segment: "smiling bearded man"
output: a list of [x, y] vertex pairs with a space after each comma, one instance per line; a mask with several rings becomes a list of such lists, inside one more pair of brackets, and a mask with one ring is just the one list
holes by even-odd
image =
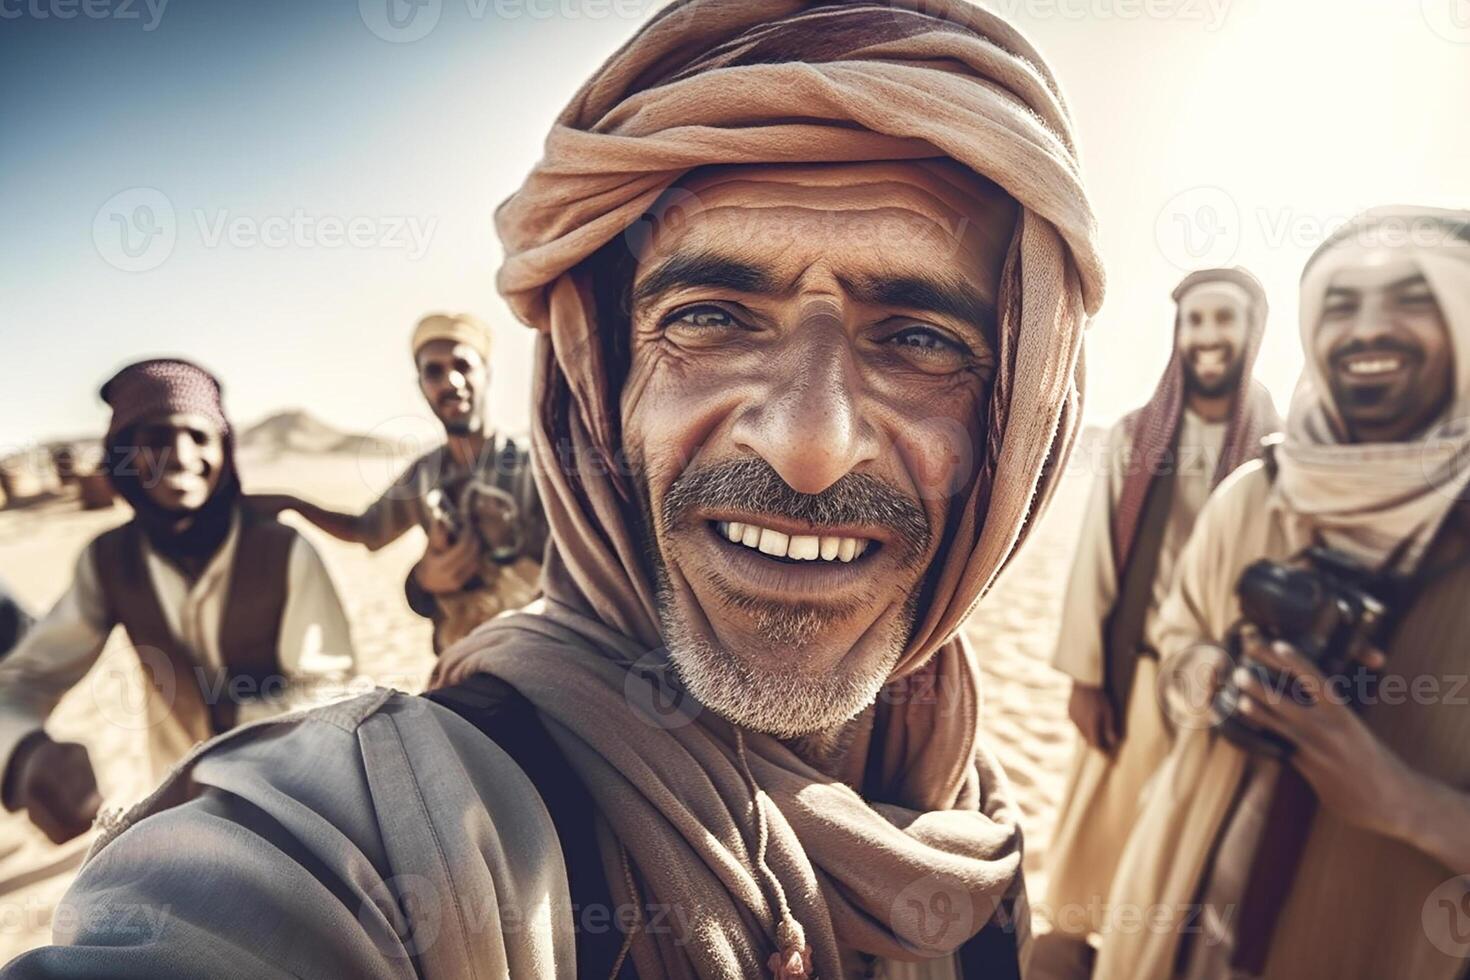
[[1169, 750], [1170, 736], [1156, 696], [1157, 654], [1152, 632], [1172, 582], [1175, 562], [1205, 501], [1215, 486], [1243, 463], [1260, 456], [1262, 437], [1281, 426], [1269, 394], [1250, 374], [1266, 326], [1266, 293], [1254, 276], [1239, 267], [1192, 271], [1175, 289], [1174, 352], [1149, 402], [1113, 426], [1088, 504], [1064, 602], [1053, 664], [1073, 679], [1068, 711], [1081, 736], [1048, 856], [1049, 890], [1040, 912], [1051, 920], [1052, 931], [1037, 941], [1031, 966], [1035, 974], [1053, 977], [1089, 975], [1091, 955], [1087, 935], [1107, 930], [1105, 901], [1116, 864], [1152, 775]]
[[[552, 129], [543, 160], [497, 216], [507, 255], [498, 284], [519, 317], [538, 329], [534, 462], [551, 529], [543, 609], [494, 619], [444, 655], [429, 700], [385, 693], [211, 746], [101, 846], [71, 893], [87, 931], [22, 963], [36, 971], [81, 973], [107, 956], [146, 969], [233, 966], [248, 975], [706, 977], [1015, 977], [1026, 929], [1020, 833], [1001, 770], [978, 740], [979, 671], [958, 630], [1046, 504], [1077, 427], [1082, 326], [1101, 300], [1102, 273], [1064, 105], [1037, 52], [997, 16], [962, 3], [926, 3], [920, 11], [873, 3], [704, 2], [668, 6], [589, 81]], [[99, 905], [167, 906], [162, 938], [120, 947]], [[228, 914], [202, 898], [225, 889], [233, 896]], [[148, 861], [167, 845], [172, 864]]]

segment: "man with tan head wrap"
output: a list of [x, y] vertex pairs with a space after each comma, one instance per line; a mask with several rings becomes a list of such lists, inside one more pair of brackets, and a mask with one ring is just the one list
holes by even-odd
[[[71, 900], [168, 903], [174, 917], [159, 943], [121, 948], [87, 929], [21, 962], [16, 973], [78, 974], [105, 956], [204, 968], [228, 956], [245, 973], [386, 976], [411, 968], [430, 977], [1014, 977], [1027, 931], [1019, 827], [1002, 772], [980, 739], [977, 657], [957, 632], [1045, 506], [1076, 429], [1081, 331], [1104, 286], [1066, 109], [1040, 55], [998, 16], [960, 2], [893, 4], [695, 1], [667, 6], [583, 86], [552, 130], [543, 160], [497, 216], [507, 255], [498, 283], [518, 316], [539, 330], [532, 445], [551, 528], [544, 609], [498, 618], [446, 653], [428, 701], [384, 692], [294, 725], [265, 727], [209, 749], [92, 857]], [[192, 856], [162, 873], [149, 868], [149, 854], [184, 836]], [[236, 895], [229, 918], [188, 897], [223, 887]]]
[[[1228, 696], [1208, 701], [1211, 711], [1179, 715], [1184, 728], [1162, 767], [1118, 866], [1096, 975], [1113, 980], [1234, 977], [1453, 980], [1464, 976], [1470, 951], [1470, 719], [1467, 698], [1470, 568], [1470, 430], [1470, 212], [1398, 207], [1368, 211], [1322, 245], [1308, 262], [1301, 282], [1301, 333], [1308, 364], [1290, 407], [1284, 442], [1228, 479], [1202, 511], [1155, 629], [1166, 676], [1181, 676], [1175, 665], [1216, 660], [1241, 700], [1227, 729]], [[1242, 571], [1260, 558], [1302, 569], [1360, 568], [1370, 593], [1387, 605], [1389, 629], [1354, 653], [1361, 666], [1328, 676], [1294, 644], [1269, 631], [1275, 621], [1236, 593]], [[1317, 593], [1282, 589], [1280, 599]]]
[[1280, 427], [1269, 393], [1250, 375], [1265, 327], [1267, 300], [1259, 281], [1242, 268], [1193, 271], [1174, 290], [1173, 353], [1149, 403], [1118, 421], [1107, 437], [1065, 596], [1054, 664], [1073, 679], [1069, 710], [1082, 738], [1048, 856], [1048, 893], [1042, 911], [1053, 930], [1037, 943], [1034, 971], [1049, 976], [1088, 975], [1091, 952], [1086, 937], [1103, 929], [1102, 912], [1116, 862], [1150, 778], [1169, 748], [1169, 734], [1155, 695], [1156, 663], [1151, 629], [1172, 581], [1173, 566], [1209, 493], [1227, 474], [1259, 455], [1261, 438]]
[[337, 538], [378, 550], [418, 525], [428, 537], [425, 552], [404, 583], [409, 606], [435, 623], [434, 646], [438, 653], [485, 621], [506, 610], [521, 608], [535, 598], [548, 531], [531, 470], [529, 450], [489, 426], [485, 408], [490, 376], [491, 333], [483, 323], [468, 314], [434, 313], [421, 319], [411, 335], [410, 348], [422, 396], [445, 429], [446, 441], [420, 456], [362, 513], [340, 513], [287, 494], [254, 495], [247, 499], [255, 511], [273, 514], [289, 508]]

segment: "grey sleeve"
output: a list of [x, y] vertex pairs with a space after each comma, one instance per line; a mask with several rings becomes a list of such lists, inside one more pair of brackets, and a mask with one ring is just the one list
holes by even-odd
[[157, 792], [102, 836], [56, 915], [54, 945], [25, 954], [1, 971], [6, 978], [362, 977], [571, 977], [574, 970], [572, 919], [561, 851], [548, 815], [528, 778], [494, 743], [450, 711], [423, 699], [381, 691], [323, 709], [245, 727], [211, 743], [179, 767]]
[[364, 545], [372, 551], [378, 550], [395, 540], [419, 522], [422, 506], [421, 470], [429, 457], [423, 457], [409, 465], [357, 519]]

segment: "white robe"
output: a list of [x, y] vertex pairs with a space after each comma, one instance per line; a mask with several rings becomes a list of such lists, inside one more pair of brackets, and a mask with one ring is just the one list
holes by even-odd
[[[1126, 739], [1109, 755], [1080, 741], [1048, 857], [1048, 900], [1037, 908], [1057, 932], [1081, 938], [1106, 928], [1105, 902], [1122, 847], [1136, 818], [1148, 784], [1169, 749], [1169, 736], [1155, 696], [1156, 660], [1140, 656], [1125, 721]], [[1119, 592], [1112, 542], [1113, 511], [1122, 489], [1127, 466], [1127, 442], [1122, 421], [1111, 429], [1104, 455], [1095, 459], [1097, 472], [1065, 597], [1061, 628], [1053, 664], [1081, 684], [1101, 687], [1104, 679], [1104, 626]], [[1146, 644], [1152, 646], [1158, 612], [1172, 585], [1176, 561], [1209, 494], [1226, 435], [1227, 422], [1207, 422], [1186, 407], [1178, 436], [1178, 475], [1143, 631]]]

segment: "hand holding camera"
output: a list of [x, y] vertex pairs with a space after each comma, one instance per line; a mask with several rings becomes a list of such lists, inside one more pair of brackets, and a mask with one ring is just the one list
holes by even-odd
[[1236, 586], [1244, 622], [1231, 634], [1230, 647], [1237, 668], [1226, 678], [1213, 704], [1217, 728], [1228, 740], [1250, 751], [1278, 758], [1293, 751], [1293, 740], [1255, 722], [1246, 706], [1311, 708], [1329, 700], [1349, 704], [1342, 682], [1364, 668], [1364, 660], [1373, 656], [1389, 625], [1389, 596], [1395, 595], [1400, 585], [1359, 565], [1346, 556], [1326, 548], [1315, 547], [1284, 563], [1263, 558], [1244, 569]]

